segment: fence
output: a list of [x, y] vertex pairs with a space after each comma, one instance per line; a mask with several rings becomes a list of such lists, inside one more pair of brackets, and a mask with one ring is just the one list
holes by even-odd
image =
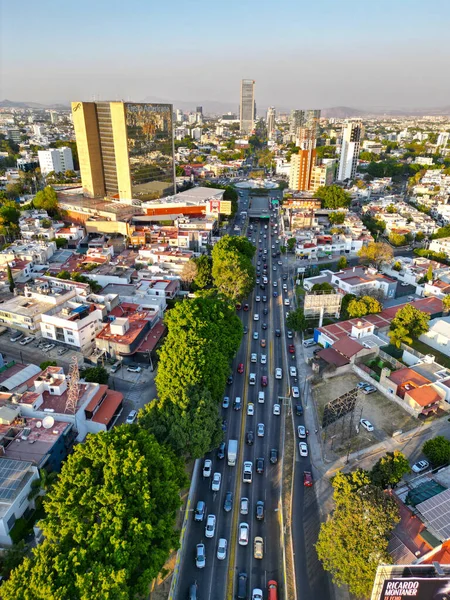
[[386, 361], [388, 363], [393, 366], [394, 369], [401, 369], [405, 367], [405, 365], [404, 364], [385, 352], [380, 349], [379, 352], [379, 357]]

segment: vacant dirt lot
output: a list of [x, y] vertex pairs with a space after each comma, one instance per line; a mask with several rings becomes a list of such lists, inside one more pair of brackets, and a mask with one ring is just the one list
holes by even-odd
[[[419, 425], [418, 421], [412, 417], [396, 403], [388, 399], [378, 391], [368, 395], [359, 394], [352, 424], [349, 416], [328, 427], [326, 431], [326, 450], [329, 457], [342, 455], [347, 453], [350, 445], [350, 452], [360, 450], [393, 435], [393, 431], [400, 430], [406, 431]], [[321, 423], [325, 405], [335, 399], [356, 387], [359, 379], [353, 372], [326, 380], [323, 380], [313, 387], [313, 394], [317, 407], [320, 422]], [[357, 429], [360, 418], [368, 419], [374, 427], [374, 432], [368, 432], [360, 426], [358, 434]]]

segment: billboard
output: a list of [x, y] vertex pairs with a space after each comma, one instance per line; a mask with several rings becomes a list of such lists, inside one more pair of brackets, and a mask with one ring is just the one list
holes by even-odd
[[218, 214], [231, 215], [232, 210], [232, 206], [231, 201], [214, 199], [209, 201], [209, 214]]
[[399, 579], [391, 579], [385, 580], [380, 600], [408, 600], [412, 598], [416, 600], [450, 600], [450, 579], [438, 578], [403, 578]]
[[326, 293], [318, 291], [320, 292], [313, 292], [305, 294], [304, 303], [304, 314], [306, 318], [317, 318], [321, 313], [325, 316], [329, 316], [338, 317], [340, 313], [341, 302], [343, 297], [342, 294], [336, 293]]

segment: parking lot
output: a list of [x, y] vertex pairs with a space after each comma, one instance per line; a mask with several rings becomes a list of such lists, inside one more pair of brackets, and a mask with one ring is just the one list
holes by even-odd
[[[399, 430], [406, 431], [418, 426], [418, 420], [412, 417], [396, 403], [390, 400], [378, 391], [367, 395], [359, 392], [354, 415], [353, 425], [351, 428], [350, 416], [331, 425], [323, 433], [323, 437], [326, 441], [327, 456], [336, 458], [347, 453], [349, 446], [349, 439], [350, 433], [354, 434], [350, 442], [350, 451], [356, 451], [391, 437], [394, 432]], [[312, 393], [316, 404], [320, 422], [321, 423], [325, 405], [338, 397], [355, 388], [360, 380], [354, 373], [350, 372], [343, 375], [324, 380], [313, 386]], [[367, 419], [373, 426], [375, 431], [369, 432], [359, 425], [360, 418]]]

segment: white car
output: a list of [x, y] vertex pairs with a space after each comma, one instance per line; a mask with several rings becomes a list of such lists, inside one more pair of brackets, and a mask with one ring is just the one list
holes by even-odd
[[260, 302], [261, 299], [260, 296], [256, 296], [255, 299], [256, 302]]
[[128, 372], [140, 373], [142, 369], [141, 368], [140, 366], [131, 366], [127, 367], [127, 369]]
[[253, 333], [253, 339], [255, 340], [259, 339], [259, 332], [255, 331]]
[[287, 291], [287, 285], [285, 282], [282, 286], [282, 289], [285, 291]]
[[258, 423], [257, 430], [257, 436], [260, 437], [264, 437], [265, 429], [265, 427], [263, 423]]
[[260, 358], [261, 365], [262, 364], [266, 364], [267, 362], [267, 356], [264, 354], [262, 354]]
[[299, 388], [297, 386], [293, 386], [291, 387], [292, 397], [294, 398], [298, 398], [300, 397]]
[[374, 428], [372, 424], [366, 419], [360, 419], [360, 424], [369, 432], [375, 431], [374, 430]]
[[220, 560], [224, 560], [226, 559], [227, 551], [227, 540], [224, 538], [220, 538], [218, 544], [217, 555], [217, 559]]
[[211, 487], [212, 491], [216, 492], [220, 490], [221, 482], [221, 473], [217, 472], [215, 472], [211, 483]]
[[277, 416], [279, 416], [281, 412], [281, 409], [280, 404], [276, 403], [273, 406], [273, 414]]
[[240, 523], [239, 526], [239, 545], [246, 546], [248, 545], [249, 537], [249, 525], [246, 523]]
[[249, 502], [248, 498], [244, 497], [242, 497], [240, 503], [240, 512], [243, 516], [244, 515], [248, 514], [249, 506]]
[[289, 372], [291, 377], [297, 377], [297, 371], [296, 367], [292, 366], [289, 367]]
[[205, 536], [206, 538], [210, 538], [214, 537], [215, 532], [216, 520], [216, 516], [214, 515], [208, 515], [206, 524], [205, 529]]
[[275, 378], [278, 379], [282, 379], [282, 369], [280, 368], [276, 368], [275, 371]]
[[301, 439], [305, 439], [306, 437], [306, 429], [303, 425], [299, 425], [297, 428], [298, 436]]
[[137, 412], [136, 410], [132, 410], [128, 415], [126, 419], [126, 424], [133, 424], [135, 421], [137, 417]]
[[253, 316], [254, 321], [259, 321], [259, 314], [254, 314], [254, 318]]
[[254, 588], [252, 594], [252, 600], [263, 600], [263, 593], [261, 589], [257, 588]]
[[429, 468], [429, 462], [425, 460], [421, 460], [417, 462], [412, 466], [412, 471], [416, 473], [419, 473]]
[[204, 544], [197, 544], [196, 549], [196, 567], [199, 568], [204, 568], [206, 563], [205, 551], [205, 547]]
[[247, 415], [249, 416], [253, 416], [254, 414], [254, 405], [253, 403], [249, 403], [247, 407]]
[[209, 459], [205, 459], [203, 469], [203, 477], [209, 478], [211, 476], [212, 470], [212, 461]]
[[251, 361], [252, 363], [256, 363], [257, 361], [257, 355], [256, 353], [252, 353], [251, 356]]
[[286, 306], [290, 306], [290, 301], [287, 297], [284, 301], [284, 305]]
[[259, 391], [258, 394], [258, 403], [264, 403], [265, 398], [265, 394], [264, 391]]
[[308, 455], [308, 448], [306, 443], [304, 442], [299, 442], [299, 448], [300, 456], [303, 457], [307, 457]]

